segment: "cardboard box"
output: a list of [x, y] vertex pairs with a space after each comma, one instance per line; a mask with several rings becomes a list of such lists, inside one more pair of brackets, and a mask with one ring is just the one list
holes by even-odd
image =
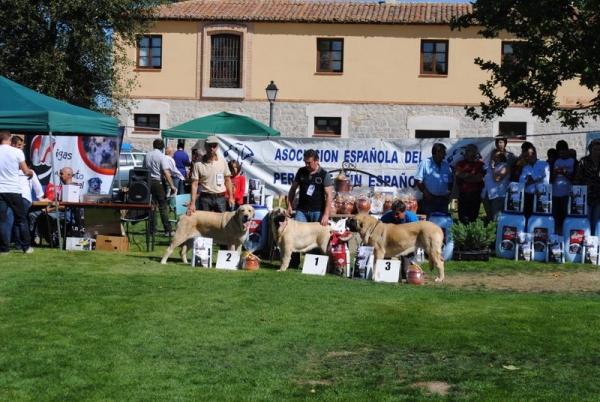
[[66, 240], [66, 250], [70, 250], [87, 251], [95, 249], [95, 239], [91, 238], [67, 237]]
[[123, 252], [129, 251], [129, 242], [128, 237], [113, 236], [97, 235], [96, 240], [96, 250], [106, 251]]
[[63, 185], [61, 199], [64, 202], [80, 202], [80, 189], [79, 185]]

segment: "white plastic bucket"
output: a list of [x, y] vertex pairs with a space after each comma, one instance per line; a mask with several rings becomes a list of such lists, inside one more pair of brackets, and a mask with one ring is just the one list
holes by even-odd
[[553, 217], [549, 215], [544, 215], [532, 214], [528, 221], [527, 232], [533, 234], [533, 256], [532, 260], [537, 261], [546, 261], [548, 249], [548, 236], [554, 233], [555, 227], [555, 223]]
[[451, 233], [451, 227], [453, 223], [452, 218], [450, 214], [440, 213], [432, 213], [429, 218], [429, 221], [436, 224], [443, 230], [444, 234], [444, 246], [442, 252], [442, 256], [445, 261], [448, 261], [452, 259], [454, 245]]
[[526, 221], [524, 216], [520, 213], [513, 213], [505, 211], [500, 214], [497, 227], [496, 248], [496, 255], [498, 258], [513, 259], [515, 258], [517, 243], [517, 234], [525, 231], [525, 225]]

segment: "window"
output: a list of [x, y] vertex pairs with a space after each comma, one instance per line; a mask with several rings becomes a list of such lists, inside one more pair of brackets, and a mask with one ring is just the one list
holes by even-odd
[[445, 138], [450, 138], [450, 131], [446, 130], [415, 130], [415, 138], [420, 139]]
[[341, 137], [341, 117], [314, 117], [314, 137]]
[[317, 72], [334, 73], [343, 73], [343, 39], [317, 39]]
[[527, 122], [499, 122], [498, 128], [499, 136], [506, 137], [510, 139], [524, 140], [527, 135]]
[[448, 41], [441, 41], [421, 40], [421, 64], [420, 73], [430, 75], [448, 75]]
[[240, 69], [241, 63], [241, 59], [240, 36], [235, 34], [219, 34], [211, 36], [211, 55], [210, 78], [210, 88], [241, 88], [241, 73]]
[[503, 72], [513, 78], [526, 79], [528, 75], [528, 72], [525, 66], [521, 63], [519, 63], [519, 59], [517, 55], [519, 54], [520, 47], [522, 47], [524, 42], [506, 41], [502, 43], [501, 66]]
[[129, 166], [133, 166], [133, 159], [131, 155], [124, 154], [120, 154], [119, 161], [119, 165], [120, 167]]
[[137, 67], [143, 69], [162, 69], [162, 36], [142, 36], [138, 43], [138, 48]]
[[160, 115], [156, 114], [134, 114], [134, 131], [140, 133], [147, 133], [158, 134], [160, 127]]
[[514, 56], [513, 49], [514, 51], [515, 42], [502, 42], [502, 52], [501, 59], [503, 64], [506, 63], [510, 63], [514, 62]]

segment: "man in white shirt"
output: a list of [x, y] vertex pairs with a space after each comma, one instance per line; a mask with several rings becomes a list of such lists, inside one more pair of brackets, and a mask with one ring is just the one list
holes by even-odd
[[14, 216], [14, 223], [18, 228], [21, 244], [24, 252], [29, 254], [34, 251], [30, 246], [30, 235], [21, 193], [21, 186], [19, 175], [21, 170], [27, 177], [32, 177], [33, 173], [26, 165], [25, 158], [23, 151], [18, 148], [11, 146], [11, 134], [7, 131], [0, 131], [0, 243], [0, 254], [8, 253], [10, 244], [10, 231], [6, 230], [7, 211], [10, 209]]
[[[150, 170], [151, 180], [151, 191], [153, 202], [157, 202], [161, 220], [166, 235], [173, 235], [171, 225], [168, 216], [168, 211], [167, 198], [162, 180], [164, 179], [173, 192], [177, 190], [173, 183], [169, 169], [169, 163], [168, 158], [163, 152], [165, 147], [163, 139], [155, 139], [153, 143], [153, 150], [146, 154], [143, 165], [146, 169]], [[152, 223], [152, 231], [157, 232], [157, 222], [155, 218]]]

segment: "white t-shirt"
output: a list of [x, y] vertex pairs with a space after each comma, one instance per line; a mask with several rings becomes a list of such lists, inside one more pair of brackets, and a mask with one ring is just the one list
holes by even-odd
[[16, 193], [21, 194], [21, 185], [19, 175], [21, 171], [19, 164], [25, 161], [25, 157], [23, 151], [8, 144], [0, 145], [0, 193]]
[[43, 188], [35, 172], [31, 178], [31, 179], [23, 173], [21, 172], [19, 176], [21, 183], [21, 189], [22, 197], [32, 203], [33, 195], [34, 193], [38, 200], [39, 199], [44, 197], [44, 193]]

